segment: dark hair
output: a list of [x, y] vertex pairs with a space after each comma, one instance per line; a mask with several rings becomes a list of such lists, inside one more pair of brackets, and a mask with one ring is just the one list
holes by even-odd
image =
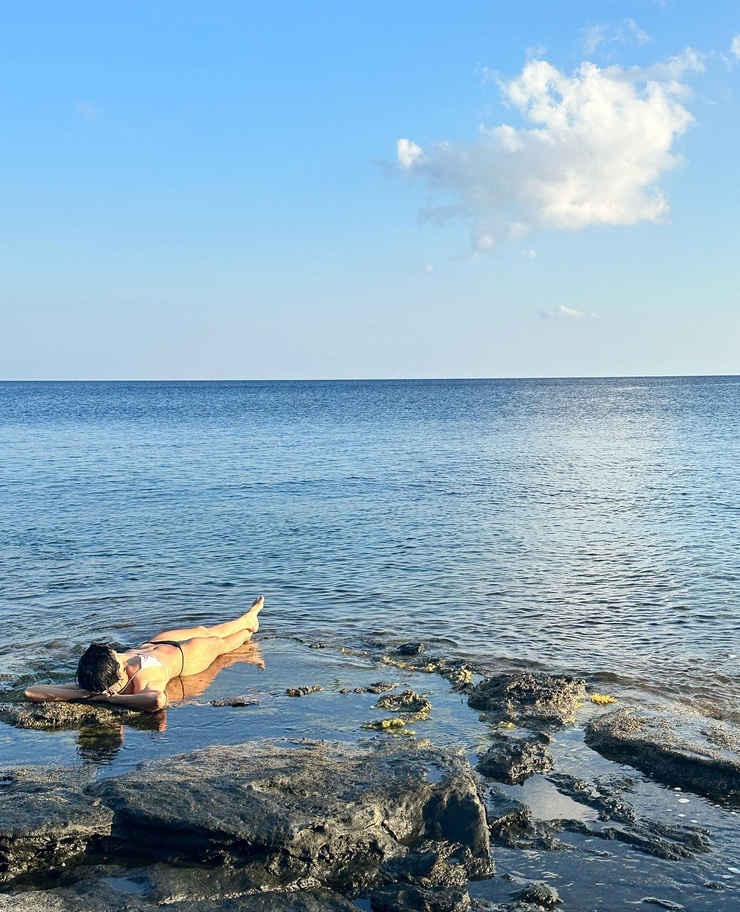
[[95, 642], [90, 645], [79, 660], [76, 676], [76, 683], [83, 689], [97, 693], [102, 693], [117, 683], [120, 677], [120, 666], [114, 649], [109, 643]]

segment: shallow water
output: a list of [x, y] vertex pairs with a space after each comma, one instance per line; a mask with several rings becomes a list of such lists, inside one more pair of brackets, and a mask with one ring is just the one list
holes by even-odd
[[278, 633], [353, 645], [376, 639], [424, 639], [490, 664], [529, 665], [600, 675], [605, 690], [638, 691], [685, 700], [718, 714], [738, 718], [740, 584], [737, 533], [740, 516], [740, 378], [372, 382], [114, 383], [0, 383], [0, 674], [6, 690], [33, 679], [69, 678], [82, 647], [94, 637], [139, 644], [164, 626], [218, 621], [243, 612], [257, 592], [266, 594], [265, 628]]
[[[484, 721], [442, 677], [390, 666], [374, 658], [341, 653], [331, 649], [310, 649], [294, 640], [264, 635], [256, 648], [242, 650], [215, 675], [200, 682], [188, 679], [187, 692], [178, 698], [178, 682], [171, 683], [172, 708], [133, 726], [128, 724], [58, 732], [24, 731], [0, 724], [0, 756], [3, 765], [53, 764], [93, 766], [99, 778], [124, 774], [143, 760], [152, 761], [216, 744], [234, 744], [266, 738], [315, 739], [356, 742], [374, 739], [415, 737], [407, 733], [378, 735], [363, 724], [390, 715], [376, 706], [378, 695], [354, 690], [381, 679], [397, 685], [396, 692], [409, 687], [427, 696], [432, 705], [429, 718], [411, 724], [416, 737], [429, 739], [436, 745], [463, 749], [473, 765], [489, 746], [492, 733], [501, 729]], [[689, 912], [734, 912], [740, 907], [739, 838], [737, 809], [722, 807], [696, 795], [667, 788], [627, 767], [612, 763], [589, 749], [583, 741], [583, 722], [601, 710], [588, 703], [581, 708], [576, 726], [553, 733], [552, 754], [556, 771], [591, 782], [630, 777], [635, 783], [625, 795], [643, 817], [669, 824], [684, 823], [704, 827], [711, 841], [711, 851], [674, 862], [651, 856], [623, 842], [561, 831], [556, 837], [572, 851], [494, 848], [495, 878], [469, 884], [472, 895], [503, 902], [521, 885], [518, 879], [545, 881], [556, 887], [571, 912], [650, 906], [641, 901], [649, 896], [680, 903]], [[598, 826], [596, 810], [559, 791], [556, 777], [537, 775], [517, 787], [480, 779], [482, 793], [493, 787], [527, 803], [538, 820], [572, 819]], [[133, 893], [140, 881], [125, 876], [104, 876], [115, 890]], [[324, 689], [300, 698], [289, 698], [285, 688], [318, 684]], [[210, 703], [239, 694], [251, 703], [239, 706], [215, 706]], [[357, 900], [358, 908], [369, 909], [368, 900]]]

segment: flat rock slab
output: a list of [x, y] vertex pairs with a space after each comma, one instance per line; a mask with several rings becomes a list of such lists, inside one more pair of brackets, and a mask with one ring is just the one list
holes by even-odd
[[[86, 880], [71, 886], [55, 889], [0, 895], [0, 912], [151, 912], [164, 908], [149, 896], [122, 891], [124, 877], [118, 885], [115, 878], [111, 878], [112, 883], [102, 880]], [[357, 912], [357, 906], [342, 897], [325, 890], [311, 890], [303, 892], [279, 892], [271, 891], [257, 894], [205, 899], [179, 899], [165, 905], [167, 912]]]
[[311, 879], [350, 896], [379, 881], [382, 863], [407, 856], [412, 848], [433, 841], [456, 853], [454, 860], [470, 876], [484, 876], [490, 868], [490, 849], [484, 809], [479, 799], [472, 770], [461, 754], [415, 742], [383, 743], [357, 747], [342, 743], [265, 741], [229, 747], [220, 746], [141, 766], [131, 774], [97, 783], [90, 791], [115, 813], [115, 832], [121, 836], [121, 850], [130, 856], [133, 847], [151, 860], [207, 863], [233, 861], [249, 874], [255, 888], [270, 889]]
[[516, 672], [496, 675], [486, 678], [472, 690], [467, 701], [472, 708], [484, 711], [499, 721], [504, 721], [536, 727], [549, 726], [565, 726], [575, 721], [577, 711], [586, 696], [586, 686], [584, 680], [567, 676], [555, 676], [539, 673]]
[[717, 799], [740, 803], [740, 731], [727, 723], [721, 723], [688, 714], [647, 712], [623, 709], [600, 717], [586, 726], [585, 743], [610, 760], [629, 764], [666, 784], [683, 788]]
[[0, 771], [0, 884], [30, 872], [54, 870], [85, 854], [92, 845], [110, 834], [114, 814], [97, 799], [86, 794], [84, 790], [93, 777], [84, 768], [57, 768], [29, 767]]

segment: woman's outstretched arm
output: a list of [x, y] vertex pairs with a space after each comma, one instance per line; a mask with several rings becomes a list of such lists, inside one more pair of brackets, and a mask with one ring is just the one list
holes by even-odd
[[86, 699], [93, 696], [92, 692], [85, 690], [71, 681], [69, 684], [55, 685], [41, 684], [43, 685], [31, 685], [25, 691], [25, 698], [33, 702], [43, 702], [70, 701]]
[[38, 703], [63, 701], [67, 702], [79, 700], [90, 702], [101, 702], [113, 704], [144, 712], [155, 712], [165, 708], [168, 700], [162, 691], [146, 689], [137, 694], [127, 695], [96, 693], [85, 690], [73, 683], [61, 685], [32, 685], [25, 690], [26, 699]]

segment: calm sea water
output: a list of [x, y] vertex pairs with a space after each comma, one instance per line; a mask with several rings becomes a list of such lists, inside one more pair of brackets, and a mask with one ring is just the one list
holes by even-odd
[[414, 639], [494, 665], [523, 665], [603, 676], [604, 688], [633, 688], [682, 700], [739, 719], [740, 521], [740, 377], [714, 378], [366, 382], [0, 383], [0, 670], [6, 690], [32, 679], [69, 679], [83, 645], [102, 636], [135, 645], [163, 626], [218, 621], [243, 612], [257, 593], [266, 594], [263, 630], [351, 646]]

